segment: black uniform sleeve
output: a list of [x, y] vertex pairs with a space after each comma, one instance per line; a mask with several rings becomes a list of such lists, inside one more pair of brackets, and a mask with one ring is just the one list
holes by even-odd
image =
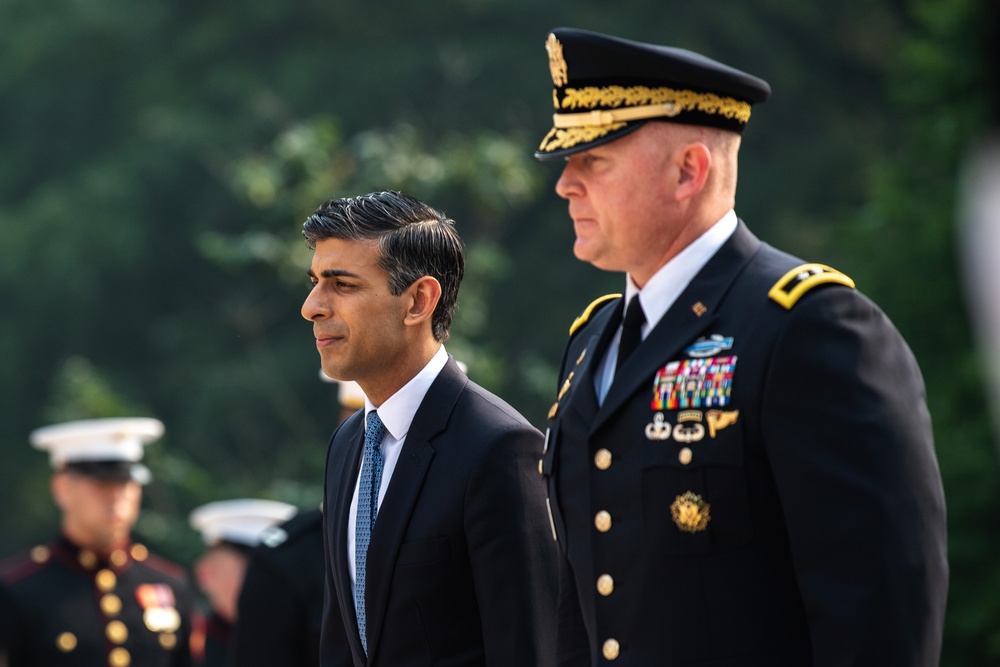
[[810, 295], [794, 307], [777, 346], [764, 389], [761, 428], [785, 515], [798, 580], [808, 618], [815, 666], [850, 665], [937, 665], [947, 582], [944, 497], [935, 456], [923, 381], [910, 350], [884, 314], [862, 295], [847, 289], [826, 289]]

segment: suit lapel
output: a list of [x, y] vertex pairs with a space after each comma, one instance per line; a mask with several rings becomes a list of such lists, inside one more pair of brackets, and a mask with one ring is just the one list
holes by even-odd
[[350, 575], [348, 559], [354, 557], [347, 553], [347, 528], [349, 524], [349, 512], [363, 451], [364, 431], [364, 409], [346, 420], [335, 438], [335, 444], [344, 440], [344, 445], [335, 448], [331, 454], [338, 457], [334, 461], [334, 470], [330, 478], [338, 483], [333, 507], [329, 509], [334, 534], [326, 539], [330, 541], [334, 575], [338, 580], [335, 589], [344, 592], [339, 597], [342, 617], [352, 630], [348, 633], [355, 655], [364, 655], [356, 622], [356, 613], [353, 602], [353, 587]]
[[383, 628], [387, 601], [394, 564], [410, 518], [435, 452], [431, 441], [445, 429], [448, 419], [468, 379], [450, 357], [447, 363], [429, 389], [415, 415], [408, 432], [377, 516], [368, 551], [366, 587], [367, 619], [369, 638], [369, 663], [373, 660], [378, 648]]
[[[602, 405], [599, 409], [592, 425], [592, 432], [603, 424], [634, 395], [635, 391], [650, 380], [651, 369], [664, 365], [669, 359], [680, 355], [684, 348], [710, 327], [716, 319], [715, 312], [733, 282], [761, 244], [740, 221], [735, 232], [699, 272], [617, 374]], [[652, 399], [652, 385], [648, 391]]]

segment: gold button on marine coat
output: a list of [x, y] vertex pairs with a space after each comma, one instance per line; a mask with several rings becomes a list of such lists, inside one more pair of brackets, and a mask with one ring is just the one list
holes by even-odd
[[171, 650], [176, 647], [177, 639], [176, 635], [171, 632], [163, 632], [165, 633], [160, 633], [158, 639], [161, 647], [167, 650]]
[[97, 587], [103, 592], [107, 592], [113, 589], [116, 583], [117, 579], [115, 575], [111, 570], [103, 569], [97, 573], [95, 579]]
[[686, 465], [690, 464], [693, 457], [693, 453], [691, 449], [687, 447], [685, 447], [680, 450], [678, 457], [681, 464]]
[[597, 530], [602, 533], [607, 532], [611, 529], [612, 523], [612, 518], [609, 512], [602, 510], [595, 515], [594, 523]]
[[120, 598], [113, 594], [105, 594], [100, 600], [100, 607], [102, 611], [106, 616], [111, 617], [117, 616], [121, 610], [122, 602]]
[[131, 551], [132, 558], [140, 562], [145, 560], [148, 556], [148, 549], [144, 545], [136, 543], [132, 546]]
[[597, 580], [597, 591], [603, 596], [609, 596], [614, 590], [614, 580], [609, 574], [602, 574]]
[[77, 558], [79, 563], [86, 569], [93, 569], [97, 564], [98, 560], [96, 555], [92, 551], [86, 550], [79, 551]]
[[604, 448], [597, 450], [594, 459], [596, 467], [601, 470], [607, 470], [611, 465], [612, 459], [612, 455], [610, 451]]
[[620, 645], [618, 641], [612, 638], [610, 638], [603, 643], [602, 650], [602, 654], [604, 658], [610, 661], [618, 658], [620, 653]]
[[72, 632], [63, 632], [56, 638], [56, 646], [60, 651], [66, 653], [71, 652], [77, 647], [77, 638]]
[[128, 561], [128, 555], [126, 551], [122, 549], [118, 549], [113, 551], [109, 559], [112, 565], [119, 568], [124, 566]]
[[131, 657], [129, 652], [125, 648], [117, 647], [108, 653], [108, 660], [110, 667], [128, 667], [131, 662]]
[[109, 641], [115, 644], [122, 644], [128, 639], [128, 630], [124, 623], [118, 620], [114, 620], [109, 622], [106, 628], [106, 635]]

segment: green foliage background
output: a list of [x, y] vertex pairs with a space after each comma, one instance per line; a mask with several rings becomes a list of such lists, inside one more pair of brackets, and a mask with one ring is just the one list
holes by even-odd
[[772, 100], [756, 109], [742, 148], [738, 212], [765, 241], [845, 271], [888, 312], [910, 342], [925, 373], [948, 500], [952, 581], [943, 665], [980, 665], [1000, 662], [999, 471], [977, 352], [973, 347], [954, 252], [956, 179], [965, 154], [997, 124], [997, 0], [747, 1], [676, 4], [638, 0], [615, 4], [586, 0], [442, 0], [438, 3], [247, 0], [241, 3], [0, 0], [0, 555], [48, 538], [55, 528], [45, 456], [27, 446], [32, 428], [67, 419], [142, 414], [163, 419], [168, 434], [146, 452], [156, 478], [147, 491], [138, 532], [153, 548], [187, 565], [200, 547], [185, 518], [198, 503], [235, 496], [274, 497], [306, 506], [319, 502], [326, 439], [337, 419], [335, 388], [320, 381], [310, 328], [297, 313], [308, 288], [299, 224], [323, 200], [391, 186], [424, 198], [456, 219], [471, 255], [450, 351], [468, 364], [473, 379], [506, 397], [542, 428], [554, 389], [556, 368], [568, 324], [595, 295], [620, 289], [621, 276], [602, 274], [571, 257], [572, 230], [563, 203], [551, 192], [559, 166], [535, 164], [529, 156], [548, 127], [551, 93], [543, 41], [551, 26], [570, 25], [698, 50], [766, 78], [775, 90]]

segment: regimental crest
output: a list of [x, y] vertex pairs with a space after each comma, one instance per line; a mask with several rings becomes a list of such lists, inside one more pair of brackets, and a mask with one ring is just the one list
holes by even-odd
[[545, 45], [548, 54], [550, 71], [554, 85], [559, 88], [568, 82], [568, 67], [563, 55], [563, 46], [555, 35], [550, 32]]
[[672, 516], [675, 523], [681, 531], [692, 533], [704, 531], [710, 520], [710, 505], [703, 500], [701, 496], [690, 491], [686, 491], [683, 495], [677, 496], [671, 507]]

